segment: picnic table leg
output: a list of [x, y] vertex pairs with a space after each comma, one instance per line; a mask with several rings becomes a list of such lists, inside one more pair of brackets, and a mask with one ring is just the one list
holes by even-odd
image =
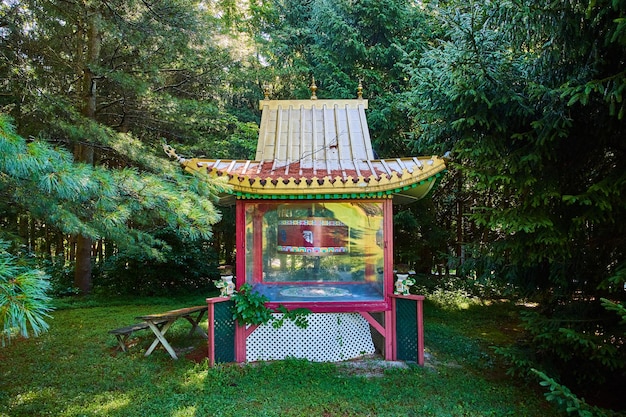
[[129, 337], [129, 335], [124, 335], [116, 334], [116, 337], [118, 341], [118, 343], [120, 347], [123, 352], [126, 352], [126, 343]]
[[202, 336], [206, 339], [208, 339], [208, 337], [207, 333], [205, 333], [203, 329], [199, 327], [199, 324], [203, 317], [205, 313], [205, 310], [201, 310], [203, 311], [200, 311], [196, 319], [195, 319], [190, 315], [182, 316], [186, 319], [191, 323], [192, 327], [192, 328], [189, 333], [189, 337], [190, 336], [195, 332], [199, 333]]
[[176, 353], [167, 341], [164, 336], [164, 335], [173, 323], [173, 321], [167, 321], [160, 330], [157, 325], [150, 321], [147, 322], [156, 337], [152, 344], [146, 352], [144, 356], [149, 356], [160, 342], [173, 359], [178, 359]]

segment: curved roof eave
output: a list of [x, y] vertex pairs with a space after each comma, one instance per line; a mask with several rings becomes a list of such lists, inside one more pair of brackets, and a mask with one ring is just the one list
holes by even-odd
[[320, 168], [315, 174], [295, 170], [290, 174], [281, 168], [277, 169], [270, 162], [265, 162], [268, 168], [263, 168], [264, 161], [213, 160], [207, 159], [179, 159], [186, 171], [195, 172], [215, 178], [224, 178], [231, 187], [230, 191], [220, 196], [220, 205], [233, 205], [236, 199], [346, 199], [369, 198], [393, 198], [394, 203], [407, 204], [418, 200], [429, 194], [434, 187], [437, 179], [446, 169], [445, 160], [436, 156], [425, 158], [401, 158], [385, 160], [361, 161], [363, 166], [345, 166], [329, 171]]

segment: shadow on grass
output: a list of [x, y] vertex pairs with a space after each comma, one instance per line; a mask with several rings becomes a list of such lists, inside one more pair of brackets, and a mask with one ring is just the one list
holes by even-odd
[[493, 346], [505, 346], [513, 344], [525, 336], [520, 326], [519, 313], [520, 307], [508, 302], [473, 303], [463, 308], [452, 308], [426, 298], [424, 309], [425, 343], [427, 351], [433, 356], [433, 360], [462, 365], [474, 372], [484, 373], [487, 371], [500, 377], [504, 375], [504, 366], [493, 353]]

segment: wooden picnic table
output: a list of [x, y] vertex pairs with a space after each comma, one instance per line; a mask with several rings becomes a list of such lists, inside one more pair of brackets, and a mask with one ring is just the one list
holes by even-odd
[[207, 311], [208, 307], [207, 305], [196, 306], [168, 311], [162, 313], [146, 315], [137, 317], [137, 319], [145, 321], [156, 337], [152, 344], [146, 352], [144, 356], [149, 356], [160, 343], [164, 347], [173, 359], [178, 359], [176, 353], [167, 340], [165, 335], [168, 330], [175, 321], [181, 318], [185, 319], [193, 326], [188, 335], [190, 336], [195, 332], [208, 339], [207, 333], [198, 325]]

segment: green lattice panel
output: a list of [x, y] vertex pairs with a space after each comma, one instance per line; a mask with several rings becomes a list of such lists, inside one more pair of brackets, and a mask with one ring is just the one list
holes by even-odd
[[397, 351], [397, 360], [418, 362], [418, 345], [417, 322], [417, 305], [415, 300], [398, 298], [396, 300], [396, 329]]
[[216, 303], [214, 312], [215, 316], [215, 362], [234, 362], [235, 358], [235, 328], [236, 324], [233, 318], [231, 309], [234, 303], [230, 301]]

